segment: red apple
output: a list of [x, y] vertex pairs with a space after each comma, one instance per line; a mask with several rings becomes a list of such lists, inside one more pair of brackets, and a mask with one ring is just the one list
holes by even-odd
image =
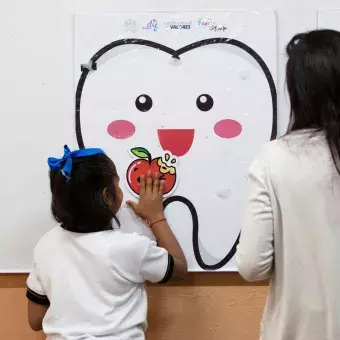
[[129, 186], [133, 192], [139, 195], [140, 189], [139, 181], [142, 175], [146, 176], [148, 171], [150, 170], [152, 174], [158, 173], [160, 179], [164, 181], [164, 194], [171, 192], [175, 185], [177, 176], [176, 171], [174, 166], [169, 166], [159, 157], [152, 159], [152, 156], [147, 149], [138, 147], [139, 148], [134, 148], [130, 151], [139, 158], [135, 160], [129, 165], [126, 173], [127, 181]]

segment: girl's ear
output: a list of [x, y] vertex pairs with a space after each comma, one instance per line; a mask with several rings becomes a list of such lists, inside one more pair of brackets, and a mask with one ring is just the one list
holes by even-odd
[[103, 190], [102, 195], [102, 197], [106, 205], [110, 206], [112, 202], [111, 201], [108, 188], [106, 186]]

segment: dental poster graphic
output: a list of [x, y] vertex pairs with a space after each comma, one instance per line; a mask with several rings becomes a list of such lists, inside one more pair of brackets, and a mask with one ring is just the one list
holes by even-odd
[[[190, 271], [224, 271], [235, 270], [234, 257], [242, 224], [247, 188], [247, 173], [254, 157], [266, 142], [276, 137], [277, 100], [276, 95], [276, 18], [274, 12], [214, 12], [210, 13], [185, 12], [174, 13], [75, 15], [75, 39], [76, 135], [79, 147], [90, 146], [103, 148], [116, 164], [126, 200], [138, 198], [140, 176], [149, 171], [158, 172], [165, 183], [165, 212], [171, 228], [185, 251]], [[150, 230], [134, 216], [124, 205], [119, 214], [123, 231], [142, 233], [152, 238]]]

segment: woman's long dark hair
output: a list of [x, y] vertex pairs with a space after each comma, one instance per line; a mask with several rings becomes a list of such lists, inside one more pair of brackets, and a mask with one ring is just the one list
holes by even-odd
[[340, 175], [340, 32], [331, 30], [317, 30], [312, 32], [298, 34], [293, 37], [286, 47], [286, 51], [289, 58], [287, 63], [286, 72], [287, 87], [290, 99], [291, 107], [291, 111], [290, 122], [288, 132], [305, 129], [312, 129], [321, 130], [325, 133], [335, 166]]

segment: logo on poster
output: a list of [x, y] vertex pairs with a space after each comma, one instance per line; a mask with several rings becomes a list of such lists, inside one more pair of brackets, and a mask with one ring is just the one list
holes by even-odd
[[166, 29], [177, 30], [187, 30], [191, 29], [192, 22], [182, 22], [169, 21], [165, 22]]
[[126, 30], [132, 32], [136, 32], [137, 30], [137, 22], [135, 20], [129, 19], [124, 22], [124, 26]]
[[214, 25], [215, 25], [215, 23], [211, 18], [207, 17], [200, 17], [197, 22], [198, 26], [202, 26], [208, 28]]
[[143, 30], [152, 31], [157, 32], [159, 27], [158, 25], [158, 21], [155, 19], [153, 19], [149, 21], [147, 25], [143, 27]]
[[218, 24], [210, 18], [206, 17], [200, 17], [197, 22], [198, 26], [201, 26], [210, 30], [210, 31], [217, 32], [225, 32], [228, 28], [227, 26]]

